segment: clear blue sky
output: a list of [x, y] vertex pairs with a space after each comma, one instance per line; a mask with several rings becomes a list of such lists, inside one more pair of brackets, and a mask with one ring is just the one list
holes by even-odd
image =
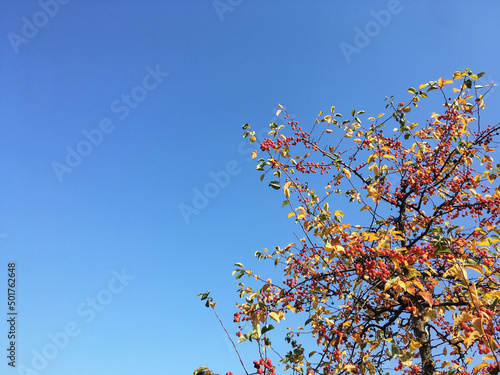
[[[499, 3], [494, 1], [343, 1], [236, 1], [220, 0], [218, 11], [211, 0], [119, 1], [75, 0], [1, 1], [0, 8], [0, 192], [0, 279], [6, 284], [1, 287], [0, 350], [7, 349], [7, 264], [15, 260], [17, 277], [16, 369], [9, 368], [3, 354], [0, 360], [1, 374], [18, 374], [21, 365], [37, 374], [188, 374], [203, 364], [221, 373], [240, 368], [214, 316], [194, 296], [209, 289], [219, 303], [219, 312], [233, 333], [232, 315], [237, 297], [232, 265], [238, 260], [255, 268], [254, 251], [285, 244], [291, 241], [293, 228], [281, 206], [282, 196], [260, 182], [240, 128], [246, 121], [259, 131], [273, 121], [278, 101], [303, 124], [311, 124], [318, 112], [335, 104], [341, 113], [364, 108], [369, 116], [384, 111], [384, 96], [405, 95], [407, 88], [468, 68], [476, 72], [485, 71], [487, 80], [500, 80]], [[500, 118], [500, 88], [488, 97], [490, 121]]]

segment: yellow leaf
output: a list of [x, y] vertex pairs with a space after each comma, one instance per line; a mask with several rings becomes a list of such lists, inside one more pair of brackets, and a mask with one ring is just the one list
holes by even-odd
[[379, 194], [377, 190], [372, 186], [370, 185], [371, 186], [367, 186], [367, 190], [369, 194], [368, 193], [367, 197], [372, 197], [375, 203], [379, 203], [381, 199]]
[[370, 121], [374, 121], [377, 120], [373, 117], [369, 117], [368, 120]]
[[482, 335], [484, 335], [485, 334], [483, 324], [483, 319], [481, 318], [476, 318], [472, 320], [472, 324], [477, 332]]
[[473, 319], [474, 317], [475, 316], [466, 312], [463, 312], [461, 315], [456, 318], [453, 325], [454, 327], [459, 325], [463, 322], [467, 322]]
[[384, 158], [394, 159], [396, 158], [392, 155], [387, 154], [382, 157]]
[[256, 141], [256, 137], [255, 136], [251, 136], [253, 137], [250, 137], [250, 142], [252, 143]]
[[291, 212], [288, 214], [288, 218], [289, 218], [296, 215], [295, 212], [291, 211], [293, 212]]
[[374, 172], [376, 176], [380, 176], [380, 172], [378, 166], [375, 164], [373, 164], [373, 172]]
[[371, 206], [365, 205], [367, 206], [362, 207], [360, 211], [360, 212], [366, 210], [371, 210], [372, 209]]
[[422, 346], [422, 344], [416, 341], [412, 340], [409, 347], [411, 353], [414, 352], [414, 351]]
[[376, 117], [379, 118], [385, 115], [385, 113], [381, 113]]
[[490, 354], [491, 355], [484, 356], [482, 357], [483, 361], [494, 360], [497, 358], [495, 356]]
[[406, 291], [407, 289], [406, 285], [402, 280], [398, 280], [397, 283], [402, 289]]
[[441, 89], [444, 85], [444, 81], [445, 82], [443, 78], [439, 78], [438, 83], [438, 84]]
[[335, 238], [325, 245], [325, 251], [329, 253], [334, 253], [331, 255], [333, 255], [338, 252], [342, 253], [344, 252], [344, 248], [341, 244], [340, 239], [337, 237], [335, 237]]
[[426, 87], [426, 86], [429, 84], [425, 83], [423, 85], [422, 83], [419, 87], [419, 90], [421, 90], [421, 89]]
[[363, 342], [359, 334], [358, 333], [354, 333], [352, 337], [353, 337], [354, 341], [360, 345], [364, 344], [363, 343]]
[[481, 336], [477, 331], [473, 331], [463, 342], [466, 348], [470, 348], [468, 347]]
[[276, 112], [276, 116], [280, 116], [279, 115], [282, 111], [282, 109], [281, 109]]
[[455, 265], [448, 269], [443, 275], [444, 279], [445, 278], [449, 276], [452, 276], [467, 282], [468, 284], [468, 280], [465, 268], [461, 265], [459, 264], [455, 264]]
[[345, 365], [342, 369], [343, 371], [350, 372], [354, 371], [357, 367], [358, 366], [352, 365]]
[[474, 367], [473, 371], [473, 375], [477, 375], [479, 371], [483, 368], [490, 365], [488, 364], [490, 363], [484, 362], [482, 363], [481, 363]]
[[471, 284], [469, 289], [472, 301], [473, 302], [475, 306], [481, 306], [481, 303], [480, 303], [477, 291], [475, 284]]
[[345, 168], [343, 168], [343, 171], [345, 175], [347, 178], [351, 178], [351, 174], [350, 171]]
[[257, 155], [257, 150], [255, 150], [253, 151], [251, 157], [252, 155], [252, 159], [255, 159]]
[[363, 240], [369, 242], [377, 240], [380, 238], [374, 233], [370, 232], [363, 232], [362, 235]]
[[422, 285], [420, 281], [415, 279], [414, 281], [413, 279], [414, 284], [418, 287], [419, 287], [420, 290], [425, 291], [425, 289], [423, 285]]
[[280, 315], [276, 312], [272, 311], [274, 312], [269, 313], [269, 317], [279, 323], [280, 321]]
[[304, 211], [302, 211], [297, 214], [297, 219], [299, 220], [305, 217], [308, 214]]
[[283, 106], [280, 104], [278, 104], [278, 107], [282, 109], [283, 109]]
[[471, 157], [466, 157], [465, 162], [467, 166], [471, 166], [473, 163], [473, 161]]
[[289, 198], [290, 194], [289, 190], [289, 186], [292, 184], [289, 180], [289, 182], [285, 183], [284, 188], [283, 186], [285, 196], [288, 198]]

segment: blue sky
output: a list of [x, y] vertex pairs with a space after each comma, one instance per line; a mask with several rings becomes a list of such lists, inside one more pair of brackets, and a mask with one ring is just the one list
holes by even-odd
[[[406, 88], [466, 69], [486, 72], [485, 81], [500, 80], [498, 2], [451, 1], [427, 2], [400, 0], [362, 2], [318, 1], [141, 1], [45, 0], [1, 3], [0, 14], [0, 159], [0, 280], [7, 280], [7, 263], [16, 261], [17, 325], [16, 370], [1, 359], [2, 374], [86, 374], [189, 373], [204, 364], [221, 373], [239, 370], [237, 359], [228, 346], [217, 320], [194, 296], [209, 289], [218, 302], [219, 313], [233, 332], [232, 315], [237, 298], [235, 282], [231, 274], [235, 261], [268, 270], [268, 266], [254, 263], [254, 251], [289, 243], [294, 229], [281, 206], [282, 196], [259, 181], [254, 162], [248, 159], [250, 147], [243, 141], [241, 126], [248, 121], [255, 130], [265, 129], [273, 120], [279, 102], [302, 123], [311, 124], [318, 113], [335, 105], [340, 112], [349, 113], [353, 108], [366, 110], [368, 117], [383, 112], [385, 95], [406, 96]], [[3, 291], [0, 325], [0, 349], [8, 348], [7, 295]], [[491, 122], [500, 117], [500, 90], [489, 95]]]

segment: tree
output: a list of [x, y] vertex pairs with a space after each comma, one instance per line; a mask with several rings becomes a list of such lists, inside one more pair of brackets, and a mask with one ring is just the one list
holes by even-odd
[[[301, 327], [288, 328], [285, 339], [291, 349], [282, 357], [277, 357], [284, 371], [300, 374], [377, 374], [394, 373], [417, 374], [496, 374], [499, 370], [500, 292], [499, 231], [500, 211], [499, 163], [495, 167], [492, 155], [500, 130], [500, 124], [484, 126], [481, 122], [485, 95], [493, 85], [481, 86], [476, 81], [482, 76], [467, 69], [446, 80], [442, 78], [408, 89], [410, 97], [405, 104], [386, 97], [388, 113], [368, 118], [369, 126], [364, 126], [360, 118], [366, 112], [353, 110], [348, 120], [332, 108], [329, 115], [320, 114], [309, 131], [301, 126], [279, 105], [278, 115], [283, 116], [287, 125], [270, 124], [269, 138], [262, 140], [252, 156], [267, 155], [257, 161], [257, 170], [273, 176], [270, 187], [284, 192], [283, 206], [290, 208], [289, 216], [301, 230], [297, 239], [285, 246], [256, 252], [257, 259], [271, 260], [285, 277], [284, 284], [275, 283], [236, 263], [236, 279], [250, 275], [261, 283], [257, 288], [239, 283], [241, 302], [234, 319], [246, 333], [238, 332], [239, 340], [256, 342], [258, 350], [253, 373], [276, 374], [271, 358], [275, 354], [270, 331], [290, 314], [303, 318]], [[433, 113], [425, 123], [412, 122], [419, 104], [433, 90], [442, 96], [444, 103], [442, 113]], [[253, 143], [258, 141], [249, 124], [244, 124], [245, 136]], [[345, 198], [353, 205], [346, 214], [336, 207]], [[213, 309], [215, 304], [207, 292], [201, 295]], [[208, 368], [199, 368], [198, 373], [212, 374]], [[342, 222], [345, 217], [356, 221], [352, 224]]]

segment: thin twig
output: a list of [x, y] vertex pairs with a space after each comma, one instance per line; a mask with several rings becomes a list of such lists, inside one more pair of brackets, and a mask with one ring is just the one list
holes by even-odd
[[226, 333], [233, 346], [235, 351], [239, 358], [239, 360], [244, 370], [247, 375], [249, 374], [245, 367], [240, 355], [236, 347], [234, 342], [229, 334], [226, 329], [223, 323], [216, 312], [214, 307], [212, 307], [213, 311], [215, 315], [219, 321], [223, 329]]

